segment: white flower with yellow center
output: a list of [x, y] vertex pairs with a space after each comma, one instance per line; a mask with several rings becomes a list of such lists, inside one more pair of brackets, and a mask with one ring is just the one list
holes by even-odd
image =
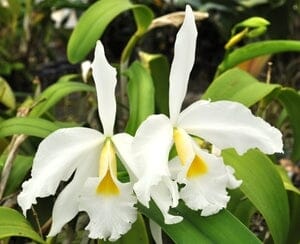
[[97, 93], [99, 115], [103, 126], [104, 134], [94, 129], [78, 127], [56, 130], [42, 141], [34, 158], [31, 178], [22, 185], [23, 189], [17, 198], [25, 216], [31, 205], [36, 203], [36, 198], [49, 196], [55, 193], [61, 181], [67, 181], [74, 174], [73, 178], [58, 196], [53, 209], [53, 221], [49, 236], [53, 236], [60, 232], [63, 226], [73, 218], [80, 211], [86, 211], [90, 219], [87, 229], [90, 238], [116, 240], [130, 229], [137, 216], [137, 211], [134, 206], [137, 201], [133, 191], [131, 182], [123, 183], [117, 179], [117, 155], [122, 162], [131, 178], [135, 177], [130, 170], [131, 148], [132, 137], [124, 133], [113, 135], [116, 110], [115, 92], [116, 82], [116, 70], [110, 66], [105, 57], [104, 48], [99, 40], [96, 46], [94, 61], [91, 65]]
[[[245, 153], [248, 149], [257, 148], [264, 152], [269, 154], [282, 151], [282, 145], [281, 134], [276, 128], [272, 127], [262, 119], [254, 116], [248, 108], [236, 102], [224, 101], [213, 102], [207, 101], [199, 101], [194, 103], [180, 112], [183, 100], [186, 94], [189, 77], [194, 61], [197, 32], [191, 7], [187, 6], [184, 22], [177, 35], [175, 44], [174, 57], [170, 72], [169, 89], [169, 104], [170, 118], [164, 115], [151, 115], [140, 126], [133, 141], [134, 162], [144, 165], [136, 173], [139, 177], [139, 181], [133, 186], [140, 202], [147, 206], [151, 198], [155, 201], [165, 217], [167, 216], [169, 207], [174, 207], [177, 200], [173, 185], [167, 180], [171, 178], [181, 185], [179, 194], [188, 207], [194, 210], [202, 210], [201, 215], [205, 216], [214, 214], [226, 206], [229, 199], [226, 188], [236, 188], [242, 183], [233, 176], [234, 171], [231, 167], [225, 166], [222, 157], [210, 153], [206, 150], [200, 148], [194, 137], [200, 138], [220, 149], [233, 148], [240, 154]], [[168, 162], [169, 153], [174, 143], [178, 156]], [[163, 187], [166, 194], [161, 194], [157, 201], [157, 189]]]

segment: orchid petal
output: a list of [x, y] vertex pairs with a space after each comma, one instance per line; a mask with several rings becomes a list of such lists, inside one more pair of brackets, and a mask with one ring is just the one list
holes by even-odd
[[120, 158], [122, 163], [126, 169], [129, 175], [131, 183], [137, 181], [136, 170], [135, 163], [134, 165], [133, 159], [133, 155], [131, 149], [132, 149], [132, 145], [133, 137], [130, 135], [126, 133], [120, 133], [115, 135], [110, 139], [112, 140], [117, 152], [118, 157]]
[[156, 244], [163, 244], [162, 235], [162, 231], [160, 226], [155, 222], [151, 219], [149, 219], [149, 223], [150, 231], [154, 240]]
[[[217, 157], [204, 151], [201, 149], [195, 147], [196, 154], [203, 159], [206, 164], [207, 168], [207, 172], [204, 174], [194, 178], [189, 179], [180, 177], [179, 175], [178, 182], [186, 185], [180, 190], [180, 196], [184, 201], [188, 207], [194, 210], [202, 210], [201, 215], [206, 216], [214, 214], [225, 208], [230, 198], [227, 193], [226, 188], [229, 183], [229, 178], [228, 173], [221, 157]], [[185, 175], [188, 169], [183, 168]]]
[[67, 8], [64, 8], [57, 10], [51, 13], [51, 18], [55, 23], [55, 28], [60, 28], [62, 24], [63, 21], [67, 18], [68, 18], [71, 12], [71, 9]]
[[64, 225], [68, 222], [75, 217], [78, 212], [79, 205], [78, 198], [80, 193], [78, 189], [80, 189], [88, 177], [92, 177], [97, 175], [98, 165], [97, 163], [99, 159], [97, 154], [89, 154], [87, 158], [86, 157], [86, 162], [96, 162], [93, 164], [83, 164], [78, 167], [74, 176], [72, 180], [64, 189], [59, 195], [55, 202], [52, 213], [52, 224], [51, 229], [48, 236], [53, 236], [59, 233]]
[[190, 73], [194, 64], [196, 43], [197, 34], [197, 30], [195, 22], [193, 13], [191, 7], [187, 4], [186, 8], [184, 21], [180, 29], [177, 34], [175, 43], [174, 52], [174, 56], [170, 71], [169, 106], [171, 123], [175, 123], [180, 112], [182, 103], [186, 94]]
[[138, 182], [134, 184], [134, 190], [137, 195], [138, 199], [143, 205], [148, 206], [150, 200], [151, 190], [152, 186], [157, 185], [163, 178], [165, 176], [169, 177], [170, 173], [168, 167], [168, 157], [172, 144], [173, 129], [168, 118], [164, 115], [151, 115], [141, 124], [137, 131], [132, 143], [133, 158], [135, 165], [135, 172], [139, 178]]
[[271, 126], [261, 118], [254, 116], [248, 108], [239, 103], [227, 101], [207, 102], [200, 101], [194, 103], [182, 112], [178, 120], [178, 125], [186, 130], [190, 134], [201, 137], [214, 145], [220, 149], [231, 148], [235, 148], [238, 153], [241, 154], [245, 153], [248, 149], [257, 148], [263, 152], [269, 154], [276, 152], [282, 152], [282, 136], [279, 130]]
[[103, 135], [99, 132], [92, 129], [76, 127], [74, 128], [60, 129], [54, 132], [44, 139], [40, 144], [34, 159], [31, 174], [32, 178], [22, 184], [23, 189], [18, 198], [18, 202], [22, 209], [25, 216], [27, 211], [31, 206], [31, 205], [36, 203], [36, 197], [45, 197], [54, 194], [60, 182], [69, 179], [72, 174], [81, 163], [91, 163], [85, 160], [90, 157], [90, 154], [97, 155], [94, 157], [100, 156], [100, 147], [104, 140]]
[[85, 184], [81, 195], [79, 199], [79, 210], [87, 212], [90, 219], [90, 221], [86, 229], [89, 230], [89, 237], [95, 239], [109, 239], [109, 241], [115, 241], [123, 234], [124, 234], [130, 230], [132, 223], [136, 222], [137, 212], [134, 206], [136, 203], [136, 199], [133, 193], [131, 183], [122, 183], [115, 181], [120, 191], [120, 193], [116, 195], [107, 195], [97, 194], [96, 189], [99, 182], [99, 178], [88, 178]]
[[68, 17], [67, 22], [66, 22], [64, 27], [67, 29], [73, 29], [76, 25], [78, 21], [76, 13], [76, 11], [71, 9]]
[[91, 68], [91, 62], [88, 60], [87, 60], [81, 63], [81, 72], [82, 78], [85, 83], [87, 83], [88, 79], [88, 75]]
[[99, 116], [102, 123], [103, 128], [105, 136], [113, 136], [113, 131], [115, 120], [116, 111], [115, 88], [117, 83], [116, 76], [116, 70], [108, 62], [105, 56], [104, 48], [101, 42], [97, 41], [95, 52], [95, 56], [91, 66], [96, 88], [97, 93], [98, 105]]
[[228, 181], [227, 186], [228, 189], [235, 189], [239, 187], [242, 183], [242, 180], [237, 180], [234, 175], [235, 171], [231, 166], [227, 165], [226, 164], [226, 169], [228, 177]]
[[178, 188], [177, 183], [171, 180], [167, 177], [163, 177], [165, 178], [158, 184], [152, 187], [151, 192], [151, 196], [154, 201], [160, 210], [164, 217], [164, 222], [167, 224], [175, 224], [180, 222], [183, 218], [180, 216], [175, 216], [168, 213], [170, 206], [175, 207], [178, 205], [179, 194], [178, 193]]

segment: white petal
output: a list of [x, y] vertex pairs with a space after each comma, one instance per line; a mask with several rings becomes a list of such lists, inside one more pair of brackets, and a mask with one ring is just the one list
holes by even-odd
[[174, 50], [174, 56], [173, 61], [171, 66], [170, 77], [169, 100], [170, 118], [173, 124], [175, 123], [180, 112], [182, 103], [186, 94], [190, 73], [194, 64], [197, 32], [194, 16], [192, 10], [188, 4], [186, 7], [185, 18], [183, 23], [180, 29], [177, 34]]
[[97, 176], [98, 168], [98, 162], [99, 158], [96, 154], [87, 155], [86, 162], [96, 162], [92, 164], [83, 164], [78, 167], [74, 176], [72, 180], [64, 189], [59, 195], [55, 202], [53, 209], [52, 216], [52, 224], [51, 229], [48, 236], [54, 236], [60, 232], [63, 226], [73, 218], [75, 217], [79, 210], [79, 203], [78, 199], [81, 189], [88, 177], [92, 177]]
[[228, 177], [228, 179], [227, 188], [232, 189], [238, 188], [242, 183], [242, 180], [237, 180], [234, 175], [235, 169], [228, 165], [227, 164], [226, 169]]
[[55, 23], [55, 28], [60, 28], [62, 24], [63, 21], [70, 15], [71, 11], [71, 9], [67, 8], [63, 8], [52, 12], [51, 14], [51, 18]]
[[171, 179], [175, 180], [178, 179], [178, 175], [181, 171], [182, 173], [183, 168], [181, 167], [183, 167], [180, 161], [179, 157], [175, 156], [177, 157], [175, 157], [170, 160], [168, 166], [169, 164], [169, 168], [171, 175]]
[[108, 62], [105, 56], [104, 48], [101, 42], [97, 41], [94, 57], [92, 64], [92, 72], [94, 79], [96, 87], [98, 103], [98, 109], [101, 122], [102, 122], [104, 133], [107, 136], [112, 136], [113, 134], [114, 123], [115, 121], [116, 108], [115, 89], [117, 81], [116, 78], [116, 70]]
[[73, 29], [76, 25], [78, 21], [77, 18], [75, 10], [70, 10], [70, 13], [68, 17], [67, 22], [66, 22], [64, 27], [67, 29]]
[[125, 183], [115, 182], [120, 190], [120, 195], [107, 196], [96, 193], [96, 189], [99, 182], [99, 178], [89, 178], [86, 182], [81, 196], [80, 197], [79, 210], [87, 212], [89, 216], [90, 221], [86, 229], [89, 230], [89, 237], [93, 239], [109, 239], [109, 241], [115, 241], [122, 235], [128, 232], [132, 224], [136, 221], [137, 215], [137, 211], [133, 204], [136, 204], [136, 199], [133, 193], [131, 183]]
[[206, 216], [214, 214], [221, 210], [223, 208], [225, 208], [230, 198], [227, 193], [226, 188], [229, 180], [227, 171], [222, 159], [206, 152], [200, 149], [194, 149], [197, 150], [197, 154], [204, 160], [208, 169], [206, 173], [195, 178], [189, 179], [185, 179], [185, 185], [180, 192], [180, 196], [184, 201], [188, 207], [194, 210], [202, 210], [201, 215]]
[[82, 78], [85, 83], [87, 83], [88, 78], [88, 74], [91, 68], [91, 62], [88, 60], [87, 60], [81, 63], [81, 72]]
[[164, 220], [166, 224], [175, 224], [180, 222], [183, 218], [180, 216], [175, 216], [168, 213], [170, 207], [176, 207], [178, 204], [179, 195], [178, 192], [178, 188], [177, 183], [172, 181], [169, 177], [164, 177], [164, 179], [156, 185], [151, 188], [151, 196], [154, 201], [160, 210], [164, 217]]
[[168, 167], [168, 157], [172, 142], [173, 129], [168, 118], [163, 115], [151, 115], [141, 124], [137, 131], [132, 144], [133, 158], [135, 166], [135, 172], [139, 179], [137, 183], [134, 186], [134, 190], [137, 195], [139, 201], [147, 207], [150, 200], [150, 195], [151, 187], [158, 184], [164, 176], [170, 177], [170, 173]]
[[136, 169], [135, 165], [133, 161], [132, 146], [133, 137], [130, 135], [126, 133], [120, 133], [115, 135], [111, 138], [111, 139], [117, 151], [118, 156], [126, 169], [128, 174], [129, 174], [130, 180], [131, 182], [135, 182], [137, 180]]
[[239, 103], [227, 101], [207, 102], [198, 101], [194, 103], [182, 112], [177, 123], [189, 133], [200, 137], [213, 144], [220, 149], [231, 148], [235, 148], [238, 153], [241, 154], [245, 153], [248, 149], [257, 148], [263, 152], [269, 154], [276, 152], [282, 152], [282, 136], [279, 130], [271, 126], [261, 118], [254, 116], [248, 108]]
[[160, 226], [155, 222], [151, 219], [149, 219], [149, 225], [152, 236], [156, 244], [163, 244], [162, 237], [162, 231]]
[[95, 162], [89, 162], [85, 160], [93, 154], [96, 157], [100, 155], [100, 147], [104, 139], [103, 135], [97, 131], [92, 129], [76, 127], [78, 128], [74, 128], [60, 129], [51, 134], [42, 141], [34, 158], [31, 176], [33, 176], [29, 180], [24, 182], [22, 186], [23, 189], [18, 197], [18, 203], [22, 209], [25, 216], [26, 210], [30, 208], [32, 204], [36, 204], [36, 197], [45, 197], [54, 194], [60, 182], [68, 179], [79, 165], [82, 163], [90, 164]]

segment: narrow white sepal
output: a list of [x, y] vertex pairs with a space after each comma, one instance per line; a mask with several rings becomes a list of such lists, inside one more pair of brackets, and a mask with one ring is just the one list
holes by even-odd
[[197, 34], [197, 30], [193, 13], [191, 7], [187, 4], [186, 8], [184, 21], [180, 29], [177, 34], [175, 43], [174, 52], [174, 56], [173, 61], [171, 66], [170, 75], [169, 101], [170, 119], [173, 124], [176, 123], [177, 118], [180, 112], [182, 103], [186, 94], [190, 73], [194, 64], [196, 44]]
[[151, 219], [149, 219], [149, 224], [151, 233], [154, 240], [156, 244], [163, 244], [162, 237], [162, 231], [160, 226], [155, 222]]
[[94, 59], [91, 66], [96, 88], [97, 93], [98, 107], [99, 116], [103, 126], [103, 131], [106, 136], [113, 136], [113, 130], [115, 121], [116, 109], [115, 88], [117, 83], [116, 74], [116, 70], [108, 62], [105, 56], [104, 48], [101, 42], [97, 41], [96, 47], [94, 55]]

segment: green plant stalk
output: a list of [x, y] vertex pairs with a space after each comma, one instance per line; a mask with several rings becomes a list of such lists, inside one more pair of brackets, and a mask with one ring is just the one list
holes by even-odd
[[[121, 55], [120, 66], [120, 102], [123, 106], [127, 107], [128, 103], [126, 93], [127, 95], [127, 83], [128, 79], [127, 78], [124, 74], [128, 67], [129, 59], [132, 53], [133, 48], [140, 39], [142, 35], [141, 31], [137, 30], [130, 39], [126, 45]], [[121, 118], [125, 118], [124, 110], [123, 110], [119, 113], [121, 113]]]

